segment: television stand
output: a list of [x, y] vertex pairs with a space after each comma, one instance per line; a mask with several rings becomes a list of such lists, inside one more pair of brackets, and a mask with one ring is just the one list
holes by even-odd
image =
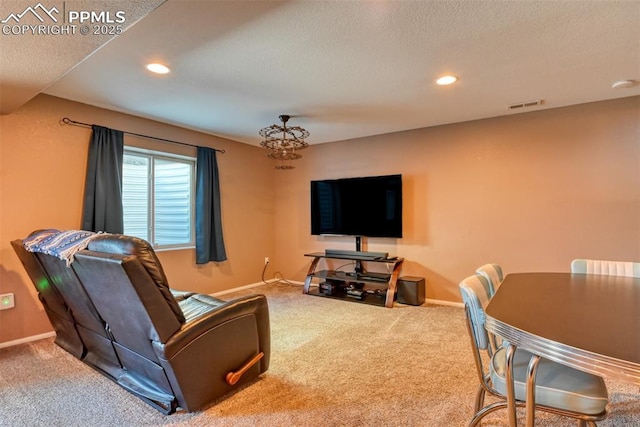
[[[392, 308], [397, 288], [397, 281], [403, 260], [402, 258], [366, 258], [345, 254], [308, 253], [304, 255], [313, 258], [304, 283], [303, 293], [313, 295], [363, 303]], [[318, 264], [322, 259], [335, 259], [350, 260], [356, 262], [356, 272], [350, 272], [331, 270], [317, 270]], [[366, 272], [362, 267], [362, 263], [381, 263], [392, 266], [392, 273]], [[311, 285], [314, 280], [318, 281], [318, 288], [311, 289]]]

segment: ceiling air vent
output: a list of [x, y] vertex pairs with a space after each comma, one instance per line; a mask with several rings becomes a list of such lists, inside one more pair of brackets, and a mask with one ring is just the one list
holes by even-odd
[[543, 101], [544, 100], [541, 99], [537, 100], [529, 101], [517, 103], [507, 106], [510, 110], [514, 110], [522, 108], [527, 108], [542, 105]]

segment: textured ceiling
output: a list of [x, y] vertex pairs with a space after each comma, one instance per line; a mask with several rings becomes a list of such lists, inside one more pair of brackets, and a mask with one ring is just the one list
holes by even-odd
[[[169, 0], [154, 9], [162, 1], [118, 2], [127, 15], [145, 17], [112, 40], [76, 36], [70, 48], [69, 38], [42, 36], [27, 43], [2, 35], [2, 89], [34, 91], [158, 120], [252, 144], [259, 143], [258, 129], [277, 122], [278, 114], [291, 114], [290, 125], [308, 128], [312, 144], [332, 141], [640, 94], [640, 85], [612, 90], [612, 82], [626, 78], [640, 81], [640, 0], [574, 1], [214, 1]], [[164, 61], [173, 71], [165, 76], [152, 75], [143, 68], [148, 61]], [[449, 87], [436, 87], [434, 79], [445, 72], [459, 75], [459, 82]], [[543, 98], [543, 105], [527, 109], [509, 110], [508, 105]], [[2, 110], [5, 114], [20, 105], [1, 94]], [[7, 17], [7, 8], [3, 1], [0, 16]]]
[[[61, 30], [59, 34], [40, 34], [39, 28], [23, 30], [22, 25], [35, 26], [44, 25], [47, 32], [71, 23], [63, 21], [68, 17], [68, 11], [109, 11], [113, 13], [121, 10], [125, 10], [125, 21], [121, 28], [125, 30], [160, 4], [166, 0], [150, 0], [142, 2], [133, 2], [129, 0], [85, 0], [49, 1], [1, 0], [0, 5], [0, 50], [0, 113], [7, 114], [18, 108], [50, 85], [100, 47], [112, 39], [116, 35], [81, 35], [77, 26], [75, 35], [71, 34], [72, 28]], [[49, 10], [53, 19], [45, 14]]]

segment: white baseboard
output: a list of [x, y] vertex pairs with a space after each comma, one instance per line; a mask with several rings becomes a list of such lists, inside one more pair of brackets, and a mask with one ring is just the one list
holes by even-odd
[[0, 349], [35, 341], [41, 340], [46, 338], [55, 337], [56, 333], [52, 331], [52, 332], [45, 333], [28, 337], [23, 338], [16, 340], [4, 342], [0, 343]]
[[464, 304], [460, 302], [445, 301], [443, 300], [426, 299], [425, 302], [426, 303], [437, 305], [450, 306], [462, 308], [464, 308]]
[[[265, 282], [257, 282], [250, 284], [221, 291], [209, 294], [210, 295], [215, 297], [243, 290], [245, 290], [261, 286], [266, 284], [270, 284], [278, 281], [278, 279], [269, 279]], [[294, 283], [298, 284], [298, 282], [290, 282]]]
[[[52, 337], [55, 337], [55, 332], [50, 332], [23, 338], [21, 339], [10, 341], [0, 343], [0, 349]], [[251, 284], [238, 287], [210, 294], [212, 296], [220, 296], [231, 293], [261, 286], [266, 284], [265, 282], [257, 282]], [[427, 299], [426, 298], [425, 303], [439, 305], [458, 307], [463, 308], [465, 304], [461, 303], [441, 300]], [[268, 279], [266, 283], [267, 285], [278, 281], [278, 279]], [[303, 282], [292, 281], [288, 280], [288, 282], [294, 284], [302, 286]]]
[[[266, 284], [270, 284], [278, 281], [280, 279], [270, 279], [265, 282], [258, 282], [251, 284], [222, 291], [210, 294], [212, 296], [219, 296], [235, 292], [237, 291], [249, 289], [261, 286]], [[455, 302], [442, 300], [430, 299], [426, 299], [425, 303], [437, 305], [450, 306], [455, 307], [464, 308], [464, 304], [460, 302]], [[302, 286], [305, 283], [301, 282], [288, 280], [286, 281], [290, 283]]]
[[[56, 336], [55, 330], [51, 332], [45, 333], [37, 335], [27, 337], [16, 340], [4, 342], [0, 342], [0, 349], [14, 346]], [[253, 288], [265, 284], [263, 281], [239, 287], [210, 294], [213, 296], [217, 296], [226, 294], [242, 290]], [[267, 281], [268, 284], [278, 279], [272, 279]]]

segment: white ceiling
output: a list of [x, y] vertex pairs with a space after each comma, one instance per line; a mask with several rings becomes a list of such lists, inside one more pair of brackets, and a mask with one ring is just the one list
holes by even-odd
[[42, 0], [1, 0], [0, 5], [0, 114], [8, 114], [15, 110], [52, 84], [72, 68], [114, 37], [113, 35], [80, 35], [78, 26], [76, 34], [40, 34], [32, 35], [30, 28], [25, 34], [21, 33], [23, 24], [34, 28], [42, 24], [47, 29], [60, 28], [65, 24], [64, 19], [69, 11], [109, 11], [114, 13], [120, 10], [125, 10], [125, 22], [121, 25], [124, 31], [166, 0], [147, 0], [140, 2], [132, 2], [128, 0]]
[[[14, 49], [19, 36], [0, 35], [2, 88], [22, 95], [22, 104], [39, 92], [152, 119], [252, 144], [259, 143], [258, 129], [278, 122], [280, 113], [293, 116], [288, 125], [305, 127], [312, 134], [307, 140], [313, 144], [556, 107], [640, 94], [640, 83], [628, 88], [612, 89], [612, 83], [622, 79], [640, 80], [640, 0], [571, 1], [225, 1], [159, 0], [140, 2], [119, 1], [130, 26], [121, 36], [99, 39], [89, 36], [39, 36], [26, 48]], [[166, 76], [151, 75], [143, 66], [149, 61], [162, 61], [173, 70]], [[434, 79], [445, 72], [459, 75], [459, 82], [449, 87], [435, 86]], [[20, 107], [19, 96], [7, 97], [4, 92], [0, 98], [3, 114]], [[543, 98], [542, 106], [510, 111], [507, 105]], [[85, 2], [90, 9], [113, 8], [113, 2]], [[10, 7], [2, 5], [0, 16], [4, 20]], [[25, 0], [15, 11], [37, 2]], [[4, 53], [17, 51], [9, 61]]]

